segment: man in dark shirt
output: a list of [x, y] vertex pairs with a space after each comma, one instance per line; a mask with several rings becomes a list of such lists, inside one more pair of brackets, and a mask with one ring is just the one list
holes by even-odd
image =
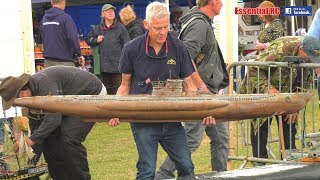
[[[51, 113], [43, 115], [40, 120], [35, 120], [31, 117], [29, 123], [32, 135], [25, 139], [27, 145], [32, 146], [37, 145], [41, 147], [46, 161], [48, 165], [49, 172], [53, 179], [63, 180], [78, 179], [91, 179], [87, 159], [86, 149], [82, 144], [95, 123], [88, 123], [82, 122], [80, 118], [68, 116], [64, 116], [58, 113], [55, 114]], [[94, 75], [74, 67], [58, 66], [54, 66], [45, 69], [31, 76], [26, 74], [21, 75], [19, 78], [9, 76], [3, 80], [0, 86], [0, 94], [2, 98], [3, 107], [4, 111], [8, 109], [12, 106], [13, 100], [17, 97], [45, 96], [50, 95], [89, 95], [106, 94], [106, 90], [101, 81]], [[32, 117], [36, 116], [29, 113]]]
[[[181, 78], [184, 79], [186, 93], [190, 93], [196, 90], [190, 76], [194, 71], [193, 65], [186, 48], [182, 42], [168, 34], [169, 28], [169, 10], [165, 3], [153, 2], [147, 6], [146, 17], [144, 24], [148, 31], [145, 35], [140, 36], [126, 44], [122, 52], [120, 59], [119, 69], [122, 74], [122, 82], [117, 92], [117, 95], [142, 94], [147, 94], [151, 93], [153, 88], [151, 82], [154, 81], [164, 81], [170, 78], [175, 79]], [[139, 158], [137, 165], [138, 171], [136, 179], [153, 179], [155, 175], [156, 163], [157, 159], [158, 143], [160, 143], [163, 148], [175, 164], [177, 168], [179, 178], [191, 178], [194, 174], [194, 166], [191, 160], [191, 154], [188, 148], [184, 129], [180, 122], [171, 122], [167, 123], [131, 123], [131, 127], [137, 147]], [[215, 120], [211, 117], [203, 119], [203, 124], [210, 125], [215, 124]], [[118, 125], [119, 119], [111, 119], [108, 125]]]
[[75, 66], [74, 61], [75, 58], [80, 64], [84, 64], [84, 58], [81, 54], [80, 46], [77, 29], [72, 17], [64, 12], [66, 1], [64, 0], [50, 0], [53, 7], [46, 11], [40, 25], [40, 31], [44, 49], [43, 53], [43, 57], [45, 58], [44, 64], [45, 68], [56, 65]]

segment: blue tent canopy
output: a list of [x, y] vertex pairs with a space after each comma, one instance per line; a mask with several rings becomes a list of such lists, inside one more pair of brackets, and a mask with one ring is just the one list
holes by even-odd
[[[67, 0], [70, 6], [66, 6], [65, 12], [71, 16], [75, 22], [78, 29], [78, 33], [84, 38], [86, 37], [87, 33], [89, 33], [91, 29], [91, 25], [95, 25], [100, 23], [101, 8], [105, 3], [109, 2], [116, 7], [116, 16], [118, 16], [119, 12], [123, 6], [123, 2], [127, 2], [127, 0], [103, 0], [103, 3], [97, 4], [91, 4], [94, 2], [102, 2], [99, 0]], [[145, 12], [146, 6], [153, 0], [132, 0], [134, 5], [134, 9], [138, 17], [145, 19]], [[43, 7], [39, 6], [36, 11], [38, 11], [37, 15], [40, 20], [44, 14]], [[175, 2], [181, 6], [187, 6], [187, 0], [176, 0]], [[51, 0], [31, 0], [32, 3], [40, 3], [51, 2]], [[195, 4], [195, 0], [192, 0], [193, 4]], [[45, 7], [49, 8], [50, 6]]]

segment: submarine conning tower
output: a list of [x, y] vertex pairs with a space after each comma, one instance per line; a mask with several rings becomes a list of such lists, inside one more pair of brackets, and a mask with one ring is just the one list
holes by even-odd
[[153, 87], [152, 96], [180, 96], [184, 95], [182, 93], [183, 85], [182, 87], [183, 80], [179, 79], [169, 79], [165, 81], [153, 81], [151, 82]]

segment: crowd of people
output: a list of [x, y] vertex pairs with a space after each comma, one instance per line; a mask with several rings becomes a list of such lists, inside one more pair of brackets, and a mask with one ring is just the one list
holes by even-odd
[[[46, 11], [45, 15], [41, 21], [39, 30], [44, 48], [45, 69], [33, 75], [23, 74], [19, 77], [8, 77], [1, 82], [0, 91], [4, 110], [10, 109], [15, 98], [52, 95], [91, 95], [114, 94], [119, 96], [139, 94], [149, 94], [152, 90], [152, 81], [164, 81], [169, 78], [184, 80], [184, 90], [187, 95], [196, 92], [215, 94], [229, 85], [229, 76], [226, 69], [226, 65], [212, 26], [213, 19], [219, 15], [223, 5], [222, 0], [197, 0], [197, 4], [184, 15], [181, 7], [175, 4], [169, 9], [166, 4], [159, 2], [152, 2], [147, 6], [145, 20], [140, 19], [135, 13], [133, 4], [125, 5], [119, 12], [121, 23], [117, 20], [114, 5], [106, 4], [102, 6], [100, 23], [94, 26], [87, 36], [86, 41], [94, 50], [94, 58], [96, 67], [94, 74], [87, 72], [75, 67], [75, 63], [83, 65], [84, 59], [81, 53], [76, 25], [70, 16], [64, 12], [66, 0], [51, 0], [52, 8]], [[180, 179], [194, 179], [194, 165], [192, 161], [191, 154], [199, 148], [205, 131], [210, 140], [211, 165], [212, 171], [227, 171], [229, 144], [228, 123], [215, 121], [214, 114], [198, 122], [178, 123], [174, 122], [154, 123], [130, 123], [138, 154], [137, 171], [136, 179], [166, 179], [175, 178], [176, 173]], [[26, 144], [33, 148], [38, 157], [43, 153], [48, 166], [49, 172], [52, 178], [60, 180], [80, 179], [91, 179], [86, 150], [82, 144], [95, 123], [82, 122], [79, 118], [57, 114], [38, 115], [30, 112], [28, 113], [31, 136], [25, 139]], [[308, 58], [308, 62], [319, 62], [320, 55], [319, 24], [319, 15], [313, 22], [310, 35], [293, 37], [284, 36], [284, 25], [276, 15], [260, 15], [262, 23], [258, 37], [257, 47], [259, 55], [256, 61], [271, 61], [282, 62], [285, 56], [296, 56]], [[241, 93], [278, 93], [280, 87], [282, 92], [288, 92], [288, 81], [283, 80], [280, 86], [278, 80], [271, 81], [270, 90], [266, 84], [267, 70], [260, 69], [261, 80], [244, 78], [241, 88]], [[268, 124], [264, 118], [262, 121], [252, 120], [251, 138], [254, 156], [267, 158], [266, 141], [268, 130]], [[286, 136], [285, 147], [295, 148], [294, 139], [289, 139], [289, 130], [294, 136], [296, 132], [295, 123], [299, 113], [285, 116], [283, 121], [290, 122], [284, 127]], [[157, 152], [159, 143], [168, 156], [156, 172]], [[117, 116], [108, 121], [109, 126], [117, 126], [122, 121]], [[303, 82], [310, 82], [312, 72], [304, 72]], [[256, 68], [250, 68], [247, 76], [256, 77], [258, 72]], [[264, 1], [259, 7], [275, 7], [270, 1]], [[298, 71], [294, 71], [293, 81], [299, 81], [297, 77]], [[286, 79], [290, 73], [283, 71], [282, 78]], [[278, 77], [279, 73], [275, 71], [271, 76]], [[256, 135], [259, 128], [260, 135]]]

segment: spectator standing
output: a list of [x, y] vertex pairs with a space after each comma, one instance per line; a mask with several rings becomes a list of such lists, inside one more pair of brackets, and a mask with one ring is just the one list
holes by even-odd
[[146, 31], [146, 30], [143, 24], [143, 20], [137, 17], [134, 11], [131, 6], [127, 5], [127, 6], [121, 9], [119, 13], [122, 23], [124, 24], [128, 31], [129, 35], [131, 39], [134, 39], [139, 36], [144, 34]]
[[75, 66], [74, 58], [79, 64], [84, 65], [84, 58], [81, 54], [80, 45], [77, 29], [75, 24], [70, 15], [66, 14], [64, 11], [66, 4], [66, 0], [51, 0], [52, 8], [48, 9], [45, 13], [40, 25], [41, 38], [42, 40], [44, 51], [43, 50], [44, 64], [45, 68], [52, 66], [58, 65], [71, 66]]
[[[278, 93], [281, 87], [281, 93], [290, 93], [290, 84], [292, 84], [292, 92], [296, 91], [297, 87], [301, 87], [301, 82], [304, 82], [304, 88], [306, 89], [312, 85], [312, 72], [308, 70], [303, 71], [304, 78], [300, 77], [301, 73], [296, 67], [292, 71], [292, 82], [288, 81], [290, 78], [290, 68], [282, 68], [280, 75], [278, 69], [271, 69], [270, 80], [270, 89], [268, 89], [268, 67], [260, 67], [259, 71], [254, 67], [250, 67], [249, 72], [249, 79], [248, 83], [246, 78], [242, 81], [240, 90], [242, 94], [263, 93]], [[272, 41], [268, 47], [260, 53], [258, 57], [255, 61], [266, 62], [272, 61], [279, 62], [283, 62], [285, 56], [297, 56], [306, 58], [310, 57], [307, 61], [308, 63], [315, 62], [320, 62], [320, 39], [309, 36], [295, 36], [297, 37], [289, 36], [284, 36]], [[260, 122], [254, 119], [251, 124], [251, 138], [254, 157], [267, 158], [268, 156], [266, 147], [267, 143], [268, 127], [267, 118], [261, 118]], [[283, 123], [284, 141], [285, 149], [296, 149], [295, 142], [295, 136], [297, 132], [296, 126], [296, 122], [298, 119], [298, 112], [292, 114], [291, 124], [290, 121], [290, 115], [284, 116], [283, 121], [287, 123]], [[260, 142], [259, 147], [256, 136], [258, 136], [257, 131], [260, 126]], [[279, 88], [280, 78], [281, 76], [281, 84]], [[290, 135], [290, 129], [292, 129], [291, 138]], [[258, 154], [258, 147], [260, 148], [260, 152]], [[260, 76], [260, 79], [256, 78]]]
[[127, 42], [130, 41], [130, 37], [125, 27], [115, 19], [115, 7], [110, 4], [105, 4], [101, 10], [101, 23], [93, 27], [93, 28], [88, 34], [86, 40], [87, 44], [94, 47], [97, 46], [99, 47], [99, 59], [94, 59], [95, 63], [95, 67], [97, 65], [101, 66], [99, 67], [100, 72], [95, 72], [95, 74], [100, 74], [100, 77], [104, 85], [106, 86], [108, 94], [115, 94], [121, 82], [121, 74], [118, 69], [119, 64], [119, 60], [122, 49]]
[[[279, 19], [278, 20], [278, 15], [272, 15], [268, 14], [270, 15], [259, 15], [259, 19], [260, 18], [262, 22], [260, 28], [260, 30], [258, 36], [257, 48], [259, 52], [262, 52], [267, 46], [268, 48], [269, 43], [280, 37], [284, 36], [284, 26], [283, 22]], [[253, 155], [255, 157], [267, 158], [267, 151], [266, 147], [268, 134], [268, 123], [264, 121], [258, 121], [255, 119], [251, 121], [251, 141], [252, 145]], [[269, 1], [263, 1], [259, 6], [259, 8], [272, 8], [276, 6], [271, 2]], [[289, 124], [285, 123], [283, 128], [288, 128]], [[261, 153], [258, 153], [258, 146], [260, 146], [259, 152]], [[258, 127], [259, 129], [259, 136], [258, 133]], [[258, 141], [258, 136], [259, 138], [259, 144]], [[295, 134], [295, 132], [292, 133]], [[295, 145], [292, 146], [295, 147]]]
[[[259, 15], [259, 19], [260, 18], [262, 22], [260, 28], [259, 35], [258, 33], [258, 38], [257, 47], [258, 51], [261, 51], [265, 49], [268, 45], [268, 43], [284, 35], [284, 26], [283, 22], [279, 19], [279, 15], [273, 15], [267, 14], [269, 15]], [[263, 1], [259, 6], [258, 8], [274, 8], [275, 6], [272, 2], [268, 1]]]
[[171, 7], [170, 24], [170, 31], [175, 34], [176, 34], [176, 38], [179, 34], [181, 29], [181, 25], [180, 18], [182, 17], [183, 11], [181, 7], [179, 5], [175, 4]]
[[[73, 179], [82, 180], [87, 180], [91, 179], [87, 158], [86, 149], [82, 144], [95, 123], [83, 122], [80, 118], [69, 116], [64, 116], [59, 113], [49, 113], [36, 120], [31, 117], [29, 123], [32, 135], [25, 139], [26, 145], [31, 146], [38, 144], [42, 147], [45, 159], [48, 164], [49, 173], [53, 179], [62, 180], [69, 180]], [[9, 76], [3, 80], [0, 86], [0, 94], [2, 98], [4, 110], [9, 109], [12, 105], [15, 98], [29, 97], [34, 96], [61, 95], [91, 95], [106, 94], [106, 90], [101, 81], [94, 75], [90, 73], [74, 67], [58, 66], [53, 66], [45, 69], [31, 76], [23, 73], [19, 78]], [[29, 112], [29, 115], [36, 117], [38, 116]], [[15, 144], [16, 148], [20, 144]]]
[[[158, 2], [151, 2], [146, 9], [146, 18], [143, 23], [148, 31], [146, 34], [135, 39], [126, 44], [121, 54], [119, 69], [122, 74], [122, 83], [116, 95], [141, 94], [146, 94], [152, 92], [152, 86], [151, 81], [164, 81], [170, 78], [175, 79], [180, 78], [184, 79], [186, 93], [191, 93], [196, 90], [190, 76], [195, 71], [185, 46], [182, 42], [168, 34], [169, 28], [169, 11], [166, 4]], [[177, 167], [179, 178], [192, 178], [194, 174], [194, 166], [191, 160], [191, 154], [187, 145], [185, 131], [180, 122], [171, 122], [169, 123], [130, 123], [131, 127], [139, 155], [139, 159], [136, 166], [138, 170], [136, 179], [147, 179], [153, 180], [155, 175], [158, 147], [159, 142], [163, 148]], [[215, 124], [215, 119], [211, 117], [203, 118], [203, 123], [207, 125], [211, 125]], [[108, 123], [116, 126], [119, 122], [112, 118]]]
[[[187, 50], [197, 69], [191, 76], [199, 91], [206, 92], [211, 92], [217, 94], [219, 90], [225, 88], [229, 82], [225, 64], [218, 42], [216, 41], [213, 29], [211, 25], [213, 20], [217, 14], [218, 16], [223, 5], [221, 0], [197, 0], [197, 7], [193, 7], [187, 14], [180, 19], [184, 28], [181, 29], [180, 38], [187, 46]], [[214, 126], [210, 127], [206, 127], [199, 123], [187, 122], [185, 125], [185, 129], [187, 136], [188, 145], [191, 152], [194, 152], [200, 145], [202, 141], [204, 132], [204, 130], [211, 140], [210, 144], [211, 154], [211, 162], [212, 170], [219, 171], [223, 171], [227, 170], [228, 146], [228, 141], [229, 137], [228, 132], [228, 125], [226, 122], [218, 123]], [[174, 178], [175, 167], [171, 160], [173, 158], [167, 157], [157, 173], [156, 179], [163, 179]]]

